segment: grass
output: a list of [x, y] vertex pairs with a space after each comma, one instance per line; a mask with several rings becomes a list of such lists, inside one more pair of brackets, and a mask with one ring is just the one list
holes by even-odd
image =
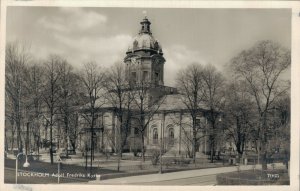
[[268, 170], [264, 171], [258, 170], [251, 170], [236, 172], [225, 173], [217, 175], [217, 179], [218, 185], [289, 185], [289, 178], [287, 170], [283, 169], [276, 169], [272, 170]]

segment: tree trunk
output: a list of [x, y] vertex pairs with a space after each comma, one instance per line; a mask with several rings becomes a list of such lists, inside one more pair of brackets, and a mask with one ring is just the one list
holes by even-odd
[[210, 159], [211, 161], [209, 162], [213, 163], [214, 161], [213, 157], [214, 159], [214, 139], [215, 138], [211, 137], [211, 142], [210, 147], [211, 145], [210, 152]]
[[118, 159], [117, 170], [119, 173], [120, 169], [120, 165], [122, 156], [122, 152], [121, 149], [118, 149]]
[[260, 159], [261, 157], [262, 170], [267, 170], [267, 156], [266, 147], [266, 143], [262, 143], [261, 146]]
[[21, 128], [19, 118], [17, 121], [17, 132], [18, 130], [17, 134], [17, 138], [18, 152], [22, 152], [23, 148], [23, 146], [21, 136]]
[[91, 134], [91, 148], [90, 155], [91, 153], [90, 160], [90, 172], [92, 175], [92, 171], [93, 157], [94, 146], [93, 135], [93, 129], [92, 127]]
[[142, 147], [142, 161], [145, 162], [145, 153], [144, 140], [144, 135], [143, 134], [145, 133], [141, 133], [141, 137]]
[[238, 157], [237, 161], [240, 165], [242, 163], [241, 158], [242, 160], [242, 153], [239, 153], [238, 151]]
[[15, 135], [15, 131], [12, 131], [11, 139], [12, 137], [11, 142], [11, 151], [12, 151], [14, 147], [14, 143], [15, 139], [14, 137]]
[[14, 143], [14, 138], [12, 138], [11, 143], [11, 151], [13, 151]]
[[196, 159], [196, 135], [197, 137], [196, 128], [197, 128], [196, 125], [196, 114], [193, 114], [192, 121], [193, 124], [192, 129], [193, 133], [192, 131], [192, 154], [193, 162], [195, 165]]
[[266, 149], [267, 142], [267, 138], [266, 133], [267, 123], [266, 114], [264, 113], [262, 118], [263, 122], [262, 120], [261, 133], [261, 156], [262, 170], [267, 170], [267, 147]]
[[53, 164], [53, 143], [52, 138], [53, 140], [52, 127], [53, 126], [52, 123], [51, 121], [50, 128], [50, 156], [51, 164]]
[[193, 162], [195, 165], [196, 161], [196, 139], [195, 135], [196, 137], [195, 132], [193, 132], [193, 137], [192, 150]]
[[39, 161], [39, 156], [40, 142], [40, 130], [39, 133], [37, 140], [37, 153], [38, 157], [37, 157]]
[[68, 116], [65, 116], [64, 119], [65, 126], [65, 130], [64, 135], [65, 133], [64, 140], [64, 144], [65, 142], [64, 148], [65, 146], [66, 155], [68, 158], [68, 147], [69, 141], [68, 142], [69, 138], [68, 125], [69, 127], [68, 120]]

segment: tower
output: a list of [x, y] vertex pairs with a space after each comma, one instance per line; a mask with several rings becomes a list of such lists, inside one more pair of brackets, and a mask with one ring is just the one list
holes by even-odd
[[151, 22], [146, 17], [140, 22], [141, 26], [140, 30], [137, 36], [133, 40], [129, 47], [128, 51], [126, 52], [126, 56], [124, 59], [126, 66], [126, 78], [132, 82], [135, 83], [143, 82], [147, 82], [151, 84], [156, 86], [160, 85], [164, 85], [164, 68], [165, 58], [164, 60], [162, 49], [158, 41], [153, 37], [150, 26]]

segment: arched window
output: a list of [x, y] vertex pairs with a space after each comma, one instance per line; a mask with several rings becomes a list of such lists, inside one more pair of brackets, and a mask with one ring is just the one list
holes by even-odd
[[138, 48], [138, 41], [136, 39], [133, 43], [133, 48], [134, 50]]
[[158, 133], [157, 128], [154, 128], [153, 131], [153, 144], [157, 144], [158, 142]]
[[143, 75], [142, 78], [144, 82], [148, 81], [148, 71], [143, 71]]
[[131, 76], [130, 79], [131, 83], [135, 84], [137, 80], [137, 73], [135, 72], [131, 72]]
[[169, 128], [168, 133], [169, 143], [170, 145], [174, 145], [174, 138], [175, 140], [174, 133], [174, 128], [170, 127], [172, 128]]

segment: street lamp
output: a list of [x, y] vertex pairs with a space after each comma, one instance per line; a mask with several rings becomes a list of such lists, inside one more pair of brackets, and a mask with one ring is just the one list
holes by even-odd
[[29, 122], [27, 122], [27, 126], [26, 139], [26, 146], [25, 144], [26, 148], [26, 160], [23, 166], [23, 167], [27, 167], [26, 168], [30, 166], [29, 162], [28, 161], [28, 148], [29, 134]]
[[18, 170], [18, 159], [20, 155], [23, 155], [23, 153], [18, 153], [16, 157], [16, 170], [15, 183], [17, 184]]
[[26, 154], [26, 160], [24, 164], [23, 163], [23, 167], [27, 167], [26, 168], [30, 166], [30, 163], [28, 162], [28, 158]]
[[[19, 156], [23, 155], [22, 151], [21, 153], [18, 153], [16, 157], [16, 171], [15, 180], [15, 184], [17, 184], [18, 174], [18, 160]], [[27, 160], [27, 155], [26, 157], [26, 161], [23, 166], [24, 167], [29, 167], [29, 164]]]

